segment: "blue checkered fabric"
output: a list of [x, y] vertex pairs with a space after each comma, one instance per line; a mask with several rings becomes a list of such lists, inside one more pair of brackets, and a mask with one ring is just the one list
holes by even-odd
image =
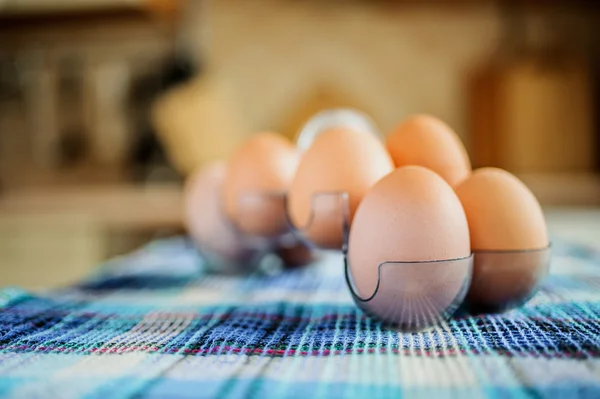
[[508, 313], [472, 316], [461, 312], [445, 324], [421, 333], [403, 333], [385, 327], [361, 313], [354, 305], [345, 284], [341, 257], [331, 254], [315, 265], [275, 275], [223, 276], [207, 273], [201, 257], [185, 237], [157, 241], [131, 254], [109, 261], [94, 277], [78, 285], [39, 296], [16, 289], [0, 290], [0, 398], [294, 398], [503, 397], [560, 398], [581, 397], [600, 398], [600, 252], [555, 241], [551, 274], [540, 291], [525, 307]]

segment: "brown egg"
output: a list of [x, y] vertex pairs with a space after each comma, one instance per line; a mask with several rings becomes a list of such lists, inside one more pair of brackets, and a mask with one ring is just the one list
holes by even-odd
[[[302, 230], [313, 243], [325, 248], [341, 248], [343, 236], [342, 231], [344, 223], [350, 223], [355, 211], [366, 192], [382, 177], [393, 170], [393, 164], [383, 145], [376, 136], [366, 132], [359, 132], [343, 128], [333, 128], [320, 133], [303, 155], [295, 177], [291, 185], [288, 196], [288, 210], [290, 218], [295, 227]], [[342, 209], [345, 203], [338, 193], [348, 193], [349, 210]]]
[[482, 168], [473, 172], [472, 176], [454, 188], [465, 210], [469, 223], [471, 234], [471, 247], [475, 250], [523, 250], [545, 248], [548, 244], [548, 238], [544, 215], [536, 198], [524, 184], [509, 172], [495, 168]]
[[382, 179], [368, 192], [358, 209], [349, 236], [349, 258], [356, 285], [361, 296], [367, 296], [373, 293], [377, 283], [376, 267], [381, 263], [388, 261], [404, 261], [413, 262], [441, 260], [468, 257], [471, 253], [467, 220], [459, 199], [448, 184], [436, 174], [426, 168], [415, 166], [407, 166], [396, 170]]
[[453, 187], [470, 175], [471, 167], [467, 152], [457, 134], [446, 124], [440, 120], [430, 115], [416, 115], [405, 120], [393, 131], [387, 136], [386, 146], [396, 166], [419, 165], [428, 168], [442, 176]]
[[261, 236], [272, 236], [280, 234], [286, 230], [287, 223], [284, 195], [291, 183], [298, 165], [299, 153], [290, 141], [276, 133], [264, 132], [254, 136], [243, 145], [232, 157], [229, 164], [223, 187], [223, 201], [226, 214], [235, 225], [245, 232]]
[[495, 168], [482, 168], [473, 172], [472, 176], [456, 187], [456, 192], [461, 201], [466, 213], [471, 233], [471, 246], [474, 252], [474, 275], [468, 299], [471, 303], [487, 308], [504, 309], [520, 305], [530, 297], [548, 271], [549, 251], [548, 247], [549, 243], [545, 219], [538, 201], [527, 187], [513, 175], [503, 170]]
[[208, 251], [218, 256], [224, 261], [229, 262], [241, 260], [247, 253], [246, 247], [232, 225], [228, 222], [221, 209], [221, 188], [226, 172], [226, 166], [224, 162], [215, 162], [199, 170], [188, 177], [184, 188], [183, 203], [183, 221], [191, 237], [201, 250]]

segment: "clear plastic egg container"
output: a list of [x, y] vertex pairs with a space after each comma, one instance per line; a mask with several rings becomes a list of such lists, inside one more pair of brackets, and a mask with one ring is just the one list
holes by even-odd
[[417, 331], [437, 324], [449, 318], [458, 308], [462, 303], [470, 286], [473, 263], [473, 255], [465, 258], [448, 260], [412, 262], [389, 261], [379, 264], [376, 269], [378, 275], [377, 284], [373, 292], [363, 296], [358, 293], [350, 270], [349, 257], [345, 257], [345, 274], [347, 283], [355, 302], [365, 313], [397, 326], [406, 331]]
[[[309, 222], [300, 228], [294, 228], [288, 217], [286, 193], [247, 193], [240, 198], [239, 208], [243, 215], [244, 225], [233, 226], [243, 239], [247, 253], [236, 260], [229, 260], [204, 250], [204, 254], [217, 271], [238, 273], [274, 269], [272, 255], [279, 247], [292, 248], [298, 245], [309, 247], [315, 257], [320, 249], [339, 250], [344, 256], [344, 271], [348, 289], [356, 305], [368, 315], [406, 331], [420, 330], [434, 326], [447, 319], [462, 305], [472, 311], [506, 311], [522, 305], [534, 295], [548, 272], [550, 248], [525, 251], [475, 251], [465, 258], [407, 262], [390, 259], [358, 273], [352, 267], [348, 254], [350, 223], [349, 198], [346, 192], [321, 192], [312, 196]], [[370, 119], [357, 111], [342, 109], [319, 113], [306, 124], [297, 139], [298, 146], [301, 150], [309, 147], [313, 139], [324, 129], [336, 126], [345, 126], [366, 130], [380, 136]], [[376, 273], [375, 286], [361, 287], [361, 274]], [[254, 235], [244, 234], [244, 230], [261, 231]], [[286, 267], [286, 262], [281, 258], [277, 267]]]
[[516, 308], [526, 303], [537, 291], [541, 282], [548, 275], [551, 251], [550, 246], [540, 249], [513, 251], [473, 251], [475, 267], [473, 275], [473, 281], [466, 300], [470, 311], [474, 313], [485, 312], [501, 312]]
[[[333, 249], [341, 249], [347, 240], [347, 218], [346, 193], [320, 193], [312, 199], [313, 212], [306, 227], [302, 229], [294, 229], [288, 217], [286, 194], [278, 192], [261, 192], [259, 193], [246, 193], [240, 196], [238, 204], [239, 224], [228, 221], [230, 228], [242, 243], [243, 251], [232, 256], [221, 251], [214, 251], [206, 245], [196, 244], [199, 250], [205, 257], [209, 270], [229, 274], [235, 274], [299, 266], [317, 258], [320, 248]], [[366, 115], [352, 109], [335, 109], [318, 113], [304, 125], [297, 138], [297, 146], [301, 151], [307, 149], [318, 134], [325, 129], [340, 126], [346, 126], [378, 134], [374, 124]], [[314, 231], [321, 231], [323, 241], [318, 240], [320, 245], [316, 245], [305, 237]], [[334, 226], [335, 232], [321, 230], [324, 226]], [[311, 253], [307, 254], [303, 247], [310, 249]], [[273, 260], [273, 254], [279, 261]], [[246, 231], [255, 232], [249, 235]]]
[[360, 309], [370, 316], [406, 331], [420, 330], [435, 325], [451, 316], [463, 302], [469, 288], [472, 274], [473, 255], [461, 259], [415, 262], [406, 262], [391, 260], [373, 266], [370, 271], [377, 274], [375, 287], [361, 294], [357, 286], [361, 283], [353, 273], [348, 254], [349, 222], [348, 194], [344, 192], [322, 193], [314, 195], [312, 201], [312, 211], [309, 225], [295, 232], [305, 241], [311, 242], [311, 237], [315, 237], [315, 230], [317, 240], [324, 244], [320, 248], [337, 249], [344, 254], [344, 272], [348, 288], [354, 301]]
[[348, 252], [349, 239], [348, 193], [322, 193], [314, 196], [311, 224], [296, 232], [301, 239], [310, 243], [307, 233], [317, 228], [328, 233], [332, 237], [323, 248], [340, 250], [344, 256], [344, 270], [347, 286], [356, 305], [368, 315], [406, 331], [416, 331], [432, 327], [449, 318], [462, 306], [472, 312], [504, 312], [521, 306], [533, 296], [548, 273], [550, 258], [550, 247], [536, 250], [514, 251], [473, 251], [471, 255], [463, 258], [426, 261], [400, 261], [391, 259], [369, 267], [367, 272], [377, 273], [375, 286], [361, 289], [361, 274], [353, 270]]
[[[287, 219], [286, 204], [286, 196], [282, 193], [249, 193], [240, 196], [238, 208], [243, 225], [238, 225], [229, 221], [231, 231], [235, 234], [243, 249], [233, 256], [229, 256], [221, 251], [215, 251], [205, 245], [197, 244], [200, 253], [204, 256], [208, 269], [213, 272], [228, 274], [242, 274], [260, 271], [265, 272], [271, 272], [288, 267], [293, 267], [315, 260], [316, 253], [302, 254], [300, 259], [294, 259], [293, 251], [305, 245], [297, 237]], [[245, 230], [255, 231], [255, 234], [247, 234]], [[287, 259], [291, 255], [292, 259]]]

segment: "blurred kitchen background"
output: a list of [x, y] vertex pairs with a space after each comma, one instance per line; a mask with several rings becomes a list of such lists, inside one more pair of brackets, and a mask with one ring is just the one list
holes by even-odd
[[82, 277], [107, 258], [130, 250], [154, 237], [182, 232], [179, 203], [182, 177], [209, 160], [226, 157], [241, 140], [257, 130], [273, 129], [293, 138], [304, 122], [319, 110], [336, 107], [355, 107], [370, 114], [384, 133], [414, 112], [429, 112], [448, 122], [464, 140], [474, 166], [500, 166], [520, 176], [546, 206], [552, 234], [569, 234], [589, 243], [600, 242], [600, 216], [600, 111], [600, 1], [439, 0], [417, 1], [251, 0], [0, 0], [0, 286], [13, 284], [38, 289], [64, 284]]

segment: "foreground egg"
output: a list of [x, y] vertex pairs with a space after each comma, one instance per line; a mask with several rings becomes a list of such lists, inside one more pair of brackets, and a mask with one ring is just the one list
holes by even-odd
[[438, 174], [419, 166], [408, 166], [397, 169], [380, 180], [366, 195], [359, 206], [350, 230], [348, 247], [347, 264], [355, 300], [362, 309], [388, 322], [412, 329], [422, 328], [435, 323], [451, 314], [464, 297], [469, 281], [472, 261], [467, 219], [458, 198], [450, 186]]
[[338, 127], [325, 130], [316, 137], [309, 148], [304, 153], [288, 194], [288, 212], [292, 223], [297, 229], [301, 230], [312, 243], [324, 248], [340, 249], [342, 245], [344, 224], [351, 222], [355, 211], [366, 192], [381, 178], [393, 169], [393, 164], [383, 145], [377, 137], [371, 133]]
[[232, 156], [228, 166], [222, 190], [224, 207], [227, 216], [241, 231], [259, 236], [269, 237], [284, 233], [287, 229], [287, 218], [285, 210], [285, 194], [291, 183], [298, 165], [299, 153], [293, 144], [281, 135], [269, 132], [265, 132], [253, 136]]
[[523, 304], [534, 294], [541, 281], [548, 274], [549, 254], [549, 242], [545, 220], [541, 207], [532, 192], [518, 179], [507, 171], [495, 168], [482, 168], [473, 172], [472, 176], [456, 187], [456, 192], [461, 201], [467, 216], [471, 233], [471, 246], [474, 252], [474, 268], [473, 281], [467, 298], [472, 307], [495, 311], [506, 310]]
[[226, 165], [222, 162], [215, 162], [190, 175], [185, 184], [183, 198], [183, 220], [189, 235], [205, 256], [212, 257], [213, 266], [220, 267], [225, 264], [235, 263], [249, 258], [252, 252], [244, 244], [243, 240], [226, 218], [221, 209], [221, 188], [226, 172]]
[[440, 120], [430, 115], [416, 115], [405, 120], [393, 131], [389, 134], [386, 140], [386, 146], [397, 167], [409, 165], [416, 165], [423, 166], [439, 174], [453, 187], [468, 176], [471, 170], [470, 160], [461, 141], [455, 132], [446, 124]]

